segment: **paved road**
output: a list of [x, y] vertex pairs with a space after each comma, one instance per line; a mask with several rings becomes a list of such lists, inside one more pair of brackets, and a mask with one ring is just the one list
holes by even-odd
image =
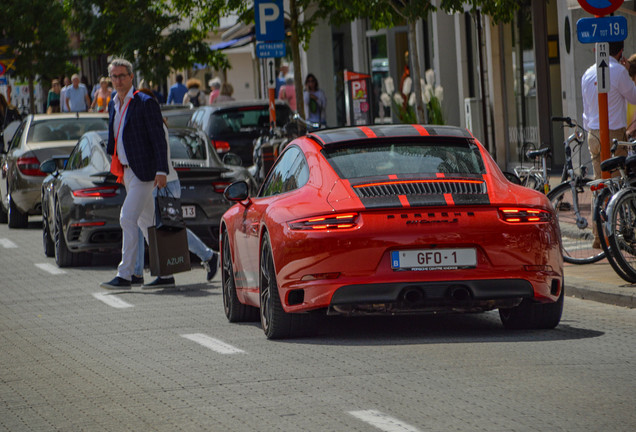
[[279, 342], [267, 341], [257, 323], [229, 324], [223, 314], [219, 280], [207, 285], [202, 268], [176, 276], [180, 290], [113, 293], [99, 289], [98, 283], [114, 276], [114, 265], [59, 270], [42, 252], [39, 224], [33, 222], [28, 230], [12, 230], [0, 225], [0, 430], [5, 431], [381, 431], [606, 431], [635, 431], [636, 367], [636, 310], [567, 297], [562, 325], [552, 331], [504, 331], [495, 312], [475, 315], [398, 318], [331, 319], [324, 321], [318, 336]]

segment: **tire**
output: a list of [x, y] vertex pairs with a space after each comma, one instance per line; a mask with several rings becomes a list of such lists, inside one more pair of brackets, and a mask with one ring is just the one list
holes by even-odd
[[513, 308], [503, 309], [499, 309], [500, 318], [505, 328], [510, 329], [554, 329], [559, 323], [562, 315], [565, 287], [562, 287], [560, 295], [557, 301], [552, 303], [537, 303], [530, 299], [523, 299], [519, 305]]
[[7, 223], [8, 221], [8, 213], [4, 206], [2, 202], [0, 202], [0, 223]]
[[17, 207], [9, 194], [9, 196], [8, 226], [11, 228], [26, 228], [28, 225], [28, 214], [21, 212]]
[[260, 256], [259, 286], [260, 302], [260, 315], [262, 328], [268, 339], [275, 339], [286, 338], [292, 336], [292, 316], [284, 311], [281, 302], [276, 277], [269, 235], [265, 233], [263, 238]]
[[613, 202], [609, 217], [607, 234], [608, 234], [609, 247], [616, 262], [628, 275], [631, 279], [624, 279], [630, 282], [636, 282], [636, 191], [631, 191], [619, 197], [615, 204]]
[[236, 293], [236, 288], [228, 236], [224, 231], [222, 238], [222, 252], [221, 256], [222, 270], [222, 286], [223, 302], [225, 314], [229, 322], [257, 321], [259, 316], [256, 308], [240, 303]]
[[555, 210], [558, 220], [561, 233], [563, 258], [566, 262], [574, 264], [587, 264], [597, 262], [605, 257], [604, 251], [599, 248], [593, 248], [594, 239], [593, 224], [593, 195], [589, 185], [589, 179], [581, 179], [575, 188], [576, 199], [578, 203], [579, 213], [582, 218], [577, 226], [577, 217], [575, 212], [574, 197], [570, 183], [561, 183], [547, 195]]
[[632, 283], [636, 282], [636, 273], [629, 268], [624, 268], [617, 261], [614, 255], [614, 253], [609, 243], [609, 238], [607, 230], [609, 226], [607, 218], [607, 206], [613, 194], [612, 190], [603, 189], [597, 198], [597, 202], [595, 205], [595, 222], [597, 231], [601, 245], [605, 253], [605, 256], [613, 269], [623, 280]]
[[55, 257], [55, 243], [51, 235], [50, 231], [50, 227], [48, 221], [48, 216], [45, 211], [44, 203], [43, 205], [43, 212], [42, 216], [43, 224], [42, 222], [43, 229], [42, 227], [43, 237], [43, 246], [44, 254], [48, 257]]
[[58, 204], [56, 207], [54, 222], [55, 225], [54, 230], [54, 254], [56, 263], [60, 268], [65, 267], [76, 266], [80, 264], [80, 254], [73, 253], [68, 249], [62, 229], [61, 215], [61, 211]]

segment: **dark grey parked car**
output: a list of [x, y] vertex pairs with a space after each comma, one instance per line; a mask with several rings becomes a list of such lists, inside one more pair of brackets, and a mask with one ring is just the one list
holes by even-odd
[[[223, 102], [197, 108], [193, 114], [188, 125], [203, 131], [208, 135], [217, 151], [221, 155], [230, 151], [240, 156], [242, 161], [242, 165], [246, 167], [253, 165], [253, 150], [254, 140], [260, 136], [263, 131], [269, 129], [269, 106], [267, 100], [249, 100], [247, 101], [239, 101]], [[281, 101], [276, 101], [276, 122], [278, 126], [283, 126], [291, 121], [293, 113], [287, 104]]]
[[[45, 255], [54, 256], [59, 267], [82, 265], [90, 258], [89, 252], [116, 252], [121, 249], [121, 229], [119, 223], [119, 212], [126, 194], [124, 186], [118, 183], [110, 172], [110, 157], [106, 153], [107, 132], [90, 132], [83, 135], [69, 156], [50, 159], [41, 164], [40, 170], [49, 173], [42, 183], [43, 241]], [[234, 181], [245, 180], [253, 184], [251, 177], [245, 168], [223, 164], [204, 133], [192, 129], [170, 129], [171, 158], [180, 179], [182, 191], [181, 201], [187, 226], [212, 248], [218, 249], [219, 223], [222, 215], [231, 204], [223, 197], [224, 188]]]

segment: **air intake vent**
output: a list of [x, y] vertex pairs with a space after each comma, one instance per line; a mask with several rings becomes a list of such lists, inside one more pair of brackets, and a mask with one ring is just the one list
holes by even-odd
[[424, 181], [388, 182], [356, 185], [354, 189], [360, 198], [381, 197], [404, 195], [437, 195], [441, 194], [482, 195], [487, 195], [487, 188], [485, 182], [468, 180], [468, 181], [455, 180], [451, 181]]

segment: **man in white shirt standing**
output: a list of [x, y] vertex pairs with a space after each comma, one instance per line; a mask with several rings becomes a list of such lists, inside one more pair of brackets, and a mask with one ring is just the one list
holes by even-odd
[[91, 104], [91, 103], [86, 86], [80, 82], [80, 78], [78, 74], [73, 74], [71, 78], [72, 85], [67, 87], [65, 93], [65, 102], [69, 112], [83, 112], [87, 111]]
[[[609, 134], [610, 142], [614, 139], [625, 140], [626, 125], [626, 113], [627, 103], [636, 104], [636, 86], [630, 77], [624, 64], [625, 60], [623, 54], [624, 42], [609, 42], [609, 65], [610, 85], [608, 96]], [[584, 128], [588, 130], [588, 145], [592, 160], [595, 180], [601, 178], [600, 159], [601, 150], [596, 64], [592, 64], [586, 71], [581, 80], [581, 84], [583, 100], [583, 116]], [[627, 150], [620, 146], [615, 155], [627, 155]]]

